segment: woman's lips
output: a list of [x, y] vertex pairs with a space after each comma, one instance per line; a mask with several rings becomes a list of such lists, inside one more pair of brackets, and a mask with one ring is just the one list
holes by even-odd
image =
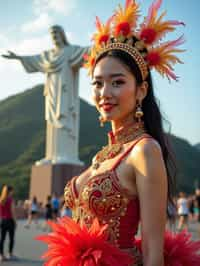
[[115, 104], [103, 104], [100, 106], [104, 111], [109, 112], [117, 105]]

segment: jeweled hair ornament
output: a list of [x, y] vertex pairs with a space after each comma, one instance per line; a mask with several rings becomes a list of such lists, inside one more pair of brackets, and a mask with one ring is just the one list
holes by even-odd
[[92, 38], [93, 44], [91, 48], [90, 53], [84, 56], [85, 62], [84, 66], [89, 69], [89, 74], [91, 75], [97, 60], [101, 55], [108, 51], [117, 50], [121, 50], [129, 54], [137, 64], [140, 70], [143, 81], [147, 78], [150, 69], [155, 69], [160, 74], [169, 79], [178, 80], [178, 76], [174, 72], [173, 66], [177, 63], [184, 63], [175, 54], [185, 51], [177, 47], [185, 42], [183, 35], [174, 40], [162, 42], [167, 33], [176, 31], [176, 26], [185, 25], [184, 23], [176, 20], [163, 20], [167, 12], [163, 12], [159, 17], [158, 12], [163, 0], [155, 0], [151, 5], [146, 16], [141, 24], [138, 26], [138, 20], [140, 16], [139, 5], [135, 0], [126, 0], [125, 7], [119, 6], [112, 16], [104, 25], [97, 16], [96, 19], [96, 26], [97, 30]]

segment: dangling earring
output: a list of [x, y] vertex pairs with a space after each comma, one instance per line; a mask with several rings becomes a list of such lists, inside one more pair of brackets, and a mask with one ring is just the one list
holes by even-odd
[[136, 105], [136, 109], [135, 116], [137, 118], [138, 122], [141, 122], [141, 118], [144, 114], [142, 110], [142, 106], [141, 102], [138, 101]]
[[103, 127], [104, 127], [104, 120], [102, 116], [100, 114], [99, 118], [100, 126]]

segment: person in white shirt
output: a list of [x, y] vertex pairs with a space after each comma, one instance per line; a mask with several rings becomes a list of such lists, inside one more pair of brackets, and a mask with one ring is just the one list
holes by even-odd
[[188, 200], [185, 193], [184, 192], [180, 192], [179, 194], [179, 198], [177, 202], [178, 213], [179, 217], [178, 228], [179, 231], [183, 229], [188, 229], [188, 217], [189, 213]]
[[34, 196], [31, 202], [29, 207], [29, 211], [28, 220], [26, 224], [25, 223], [25, 228], [29, 228], [32, 222], [33, 219], [36, 222], [34, 223], [38, 225], [38, 220], [39, 208], [36, 196]]

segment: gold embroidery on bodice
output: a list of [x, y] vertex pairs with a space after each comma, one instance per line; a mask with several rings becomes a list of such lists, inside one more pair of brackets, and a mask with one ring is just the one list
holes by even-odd
[[[130, 196], [126, 190], [121, 185], [116, 172], [116, 168], [115, 167], [102, 173], [90, 177], [87, 182], [81, 186], [78, 193], [76, 190], [76, 177], [72, 178], [67, 184], [64, 191], [65, 204], [72, 209], [72, 218], [80, 224], [83, 224], [90, 227], [94, 218], [97, 218], [101, 224], [108, 224], [107, 232], [109, 241], [122, 249], [130, 247], [133, 254], [138, 258], [136, 264], [137, 266], [142, 265], [142, 260], [139, 252], [135, 246], [132, 240], [137, 232], [137, 229], [139, 221], [139, 201], [137, 196]], [[141, 138], [127, 148], [126, 155], [133, 147]], [[121, 159], [118, 160], [120, 163]]]
[[116, 172], [112, 170], [110, 170], [103, 173], [90, 178], [86, 185], [80, 191], [78, 198], [75, 197], [73, 188], [75, 180], [71, 180], [71, 184], [68, 183], [65, 189], [65, 197], [66, 205], [72, 209], [73, 219], [80, 223], [83, 223], [90, 226], [94, 217], [97, 217], [100, 223], [109, 225], [108, 228], [109, 240], [117, 244], [118, 239], [119, 235], [120, 217], [124, 216], [130, 199], [126, 196], [124, 191], [120, 188], [117, 181]]

